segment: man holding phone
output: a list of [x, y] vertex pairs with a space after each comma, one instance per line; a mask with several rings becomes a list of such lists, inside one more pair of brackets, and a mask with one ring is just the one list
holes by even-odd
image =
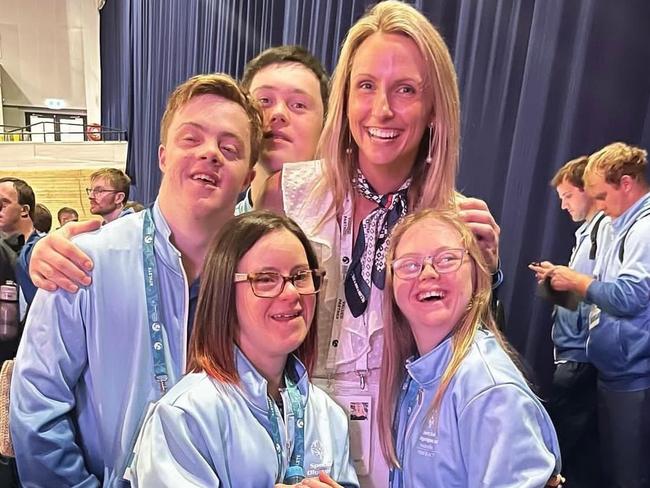
[[[553, 289], [550, 280], [550, 275], [555, 267], [552, 263], [545, 261], [540, 263], [530, 263], [529, 268], [534, 271], [542, 289], [542, 295], [554, 302], [552, 336], [555, 348], [555, 368], [549, 405], [549, 412], [556, 428], [563, 456], [563, 473], [570, 481], [573, 488], [598, 486], [600, 474], [592, 461], [598, 454], [598, 437], [596, 383], [597, 371], [587, 358], [586, 347], [590, 306], [583, 302], [578, 295]], [[561, 208], [569, 213], [573, 221], [582, 223], [575, 233], [576, 241], [569, 263], [569, 267], [583, 274], [592, 274], [597, 256], [606, 248], [609, 232], [609, 219], [597, 208], [596, 201], [588, 195], [584, 188], [583, 176], [588, 160], [586, 155], [568, 162], [560, 168], [551, 181], [551, 186], [555, 187], [561, 202]]]

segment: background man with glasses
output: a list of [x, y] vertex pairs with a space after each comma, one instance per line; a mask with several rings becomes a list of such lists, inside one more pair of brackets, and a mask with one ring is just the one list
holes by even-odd
[[113, 168], [103, 168], [91, 174], [90, 179], [90, 188], [85, 189], [90, 200], [90, 213], [101, 216], [105, 224], [108, 223], [122, 216], [133, 212], [131, 209], [125, 210], [124, 207], [128, 199], [131, 180], [123, 171]]

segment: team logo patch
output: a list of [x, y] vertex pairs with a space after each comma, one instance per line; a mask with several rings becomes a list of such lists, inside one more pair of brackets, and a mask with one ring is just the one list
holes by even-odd
[[322, 460], [324, 455], [323, 448], [322, 444], [321, 444], [320, 440], [315, 440], [311, 445], [311, 449], [310, 447], [311, 452], [314, 456], [320, 460]]

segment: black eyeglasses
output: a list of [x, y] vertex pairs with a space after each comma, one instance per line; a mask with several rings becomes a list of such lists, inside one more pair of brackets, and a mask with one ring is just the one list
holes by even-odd
[[416, 256], [412, 255], [397, 259], [392, 264], [392, 269], [395, 275], [400, 278], [406, 280], [414, 279], [418, 277], [426, 264], [430, 264], [437, 273], [441, 274], [454, 272], [459, 269], [463, 262], [464, 256], [469, 252], [465, 249], [446, 249], [432, 256]]
[[90, 188], [86, 188], [86, 192], [89, 197], [91, 197], [94, 195], [98, 194], [100, 195], [104, 193], [114, 193], [121, 192], [118, 190], [111, 189], [95, 188], [97, 189]]
[[253, 292], [257, 297], [264, 298], [273, 298], [279, 296], [283, 291], [287, 282], [291, 282], [297, 292], [301, 295], [309, 295], [319, 293], [325, 274], [325, 270], [304, 270], [289, 276], [285, 276], [275, 272], [241, 273], [235, 273], [233, 282], [237, 283], [245, 281], [249, 282]]

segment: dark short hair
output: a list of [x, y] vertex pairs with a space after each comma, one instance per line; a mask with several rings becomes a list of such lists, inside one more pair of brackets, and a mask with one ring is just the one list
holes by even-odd
[[589, 158], [588, 156], [581, 156], [569, 161], [562, 166], [553, 177], [550, 183], [551, 186], [556, 187], [565, 181], [569, 182], [572, 185], [584, 191], [584, 174]]
[[276, 64], [295, 63], [301, 64], [311, 71], [316, 77], [320, 86], [320, 90], [324, 111], [326, 114], [329, 95], [329, 75], [319, 60], [313, 54], [303, 47], [298, 45], [280, 45], [282, 46], [273, 47], [266, 49], [248, 62], [245, 67], [241, 83], [246, 90], [249, 90], [253, 79], [260, 70], [270, 65]]
[[[261, 210], [242, 214], [233, 218], [226, 223], [210, 246], [201, 277], [201, 286], [189, 348], [188, 363], [187, 370], [193, 372], [203, 371], [222, 382], [236, 383], [240, 380], [237, 374], [233, 349], [238, 331], [238, 323], [236, 306], [234, 276], [238, 264], [244, 255], [264, 236], [276, 230], [286, 230], [297, 237], [303, 246], [311, 269], [318, 269], [318, 259], [307, 237], [297, 224], [289, 218]], [[316, 300], [313, 320], [306, 338], [294, 353], [306, 366], [308, 373], [312, 370], [316, 359], [318, 300]]]
[[57, 218], [60, 223], [61, 217], [64, 213], [74, 214], [78, 220], [78, 216], [79, 218], [78, 212], [74, 209], [70, 207], [63, 207], [58, 210], [57, 214]]
[[33, 189], [24, 180], [13, 177], [4, 177], [0, 179], [0, 183], [11, 182], [13, 185], [17, 193], [17, 202], [21, 205], [28, 205], [29, 209], [28, 213], [31, 220], [34, 221], [35, 201], [35, 195]]
[[33, 222], [33, 225], [36, 230], [43, 233], [47, 233], [51, 230], [52, 224], [52, 216], [50, 211], [44, 204], [38, 203], [35, 207]]

